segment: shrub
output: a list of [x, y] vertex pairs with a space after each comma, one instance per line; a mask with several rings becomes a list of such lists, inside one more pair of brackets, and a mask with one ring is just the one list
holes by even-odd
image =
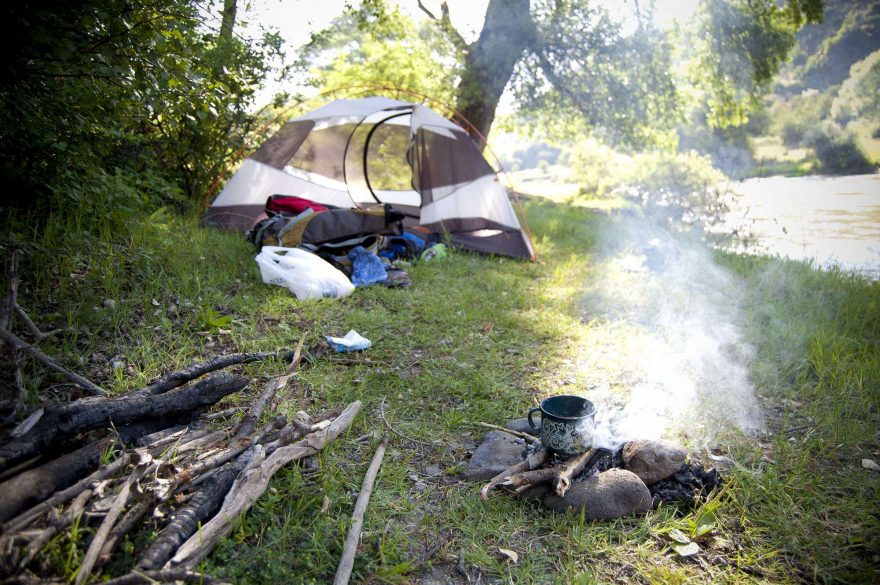
[[621, 196], [640, 205], [650, 214], [685, 223], [712, 223], [718, 220], [727, 209], [726, 194], [719, 187], [727, 177], [713, 166], [710, 159], [693, 151], [682, 153], [662, 151], [653, 151], [631, 155], [622, 154], [591, 138], [578, 144], [571, 153], [572, 178], [580, 184], [582, 194], [601, 198], [614, 195]]
[[851, 132], [845, 131], [835, 124], [829, 122], [808, 133], [805, 139], [815, 151], [822, 172], [830, 174], [860, 174], [874, 172], [875, 168], [870, 162]]

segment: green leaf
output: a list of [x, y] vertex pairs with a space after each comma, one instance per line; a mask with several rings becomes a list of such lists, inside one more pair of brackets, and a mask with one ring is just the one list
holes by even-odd
[[671, 529], [668, 533], [669, 537], [676, 542], [682, 544], [690, 544], [691, 542], [690, 538], [678, 529]]
[[688, 544], [677, 544], [672, 546], [673, 550], [680, 556], [685, 557], [691, 556], [697, 553], [701, 550], [699, 545], [693, 541]]

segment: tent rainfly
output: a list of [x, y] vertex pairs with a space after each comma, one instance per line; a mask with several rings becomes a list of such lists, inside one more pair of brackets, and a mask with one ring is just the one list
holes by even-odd
[[418, 230], [447, 235], [453, 244], [474, 251], [523, 258], [534, 258], [532, 243], [523, 231], [498, 176], [462, 128], [424, 106], [380, 97], [336, 100], [299, 118], [291, 120], [247, 158], [209, 208], [205, 218], [209, 224], [231, 229], [250, 229], [263, 215], [266, 199], [273, 194], [292, 195], [343, 208], [363, 208], [386, 203], [407, 214], [408, 227]]

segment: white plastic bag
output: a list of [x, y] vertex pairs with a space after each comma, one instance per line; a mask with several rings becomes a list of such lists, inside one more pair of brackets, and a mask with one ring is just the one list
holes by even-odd
[[260, 268], [263, 282], [286, 287], [299, 299], [334, 298], [346, 296], [356, 288], [343, 273], [318, 256], [303, 249], [268, 246], [264, 246], [255, 259]]

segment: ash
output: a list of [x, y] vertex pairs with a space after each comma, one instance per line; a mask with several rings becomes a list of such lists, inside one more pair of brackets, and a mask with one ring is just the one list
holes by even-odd
[[707, 496], [716, 489], [720, 488], [723, 483], [720, 473], [714, 468], [706, 469], [699, 465], [685, 462], [677, 472], [670, 477], [648, 487], [653, 497], [653, 504], [656, 509], [661, 505], [687, 509], [691, 509], [696, 506], [698, 498]]

